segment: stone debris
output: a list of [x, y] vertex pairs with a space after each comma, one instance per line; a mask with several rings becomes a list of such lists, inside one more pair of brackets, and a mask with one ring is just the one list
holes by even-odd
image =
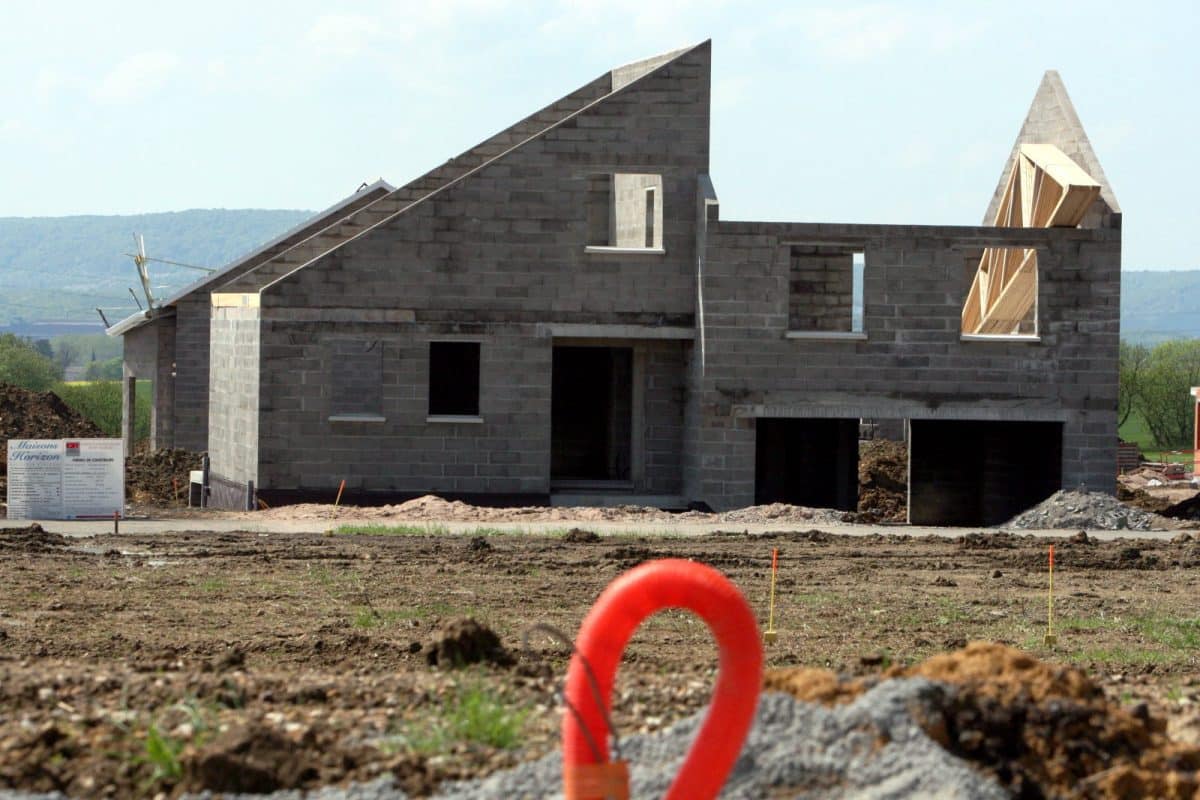
[[1175, 527], [1173, 522], [1158, 515], [1123, 504], [1114, 497], [1100, 492], [1060, 490], [1041, 503], [1023, 512], [997, 527], [1024, 530], [1070, 529], [1111, 530], [1165, 530]]

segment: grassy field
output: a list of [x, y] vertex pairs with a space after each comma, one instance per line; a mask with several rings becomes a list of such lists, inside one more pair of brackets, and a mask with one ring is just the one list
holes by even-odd
[[[108, 436], [120, 436], [122, 416], [122, 389], [119, 381], [74, 381], [57, 384], [53, 390], [67, 405], [94, 423]], [[137, 381], [135, 439], [142, 440], [150, 435], [151, 381]]]
[[1190, 465], [1194, 462], [1190, 448], [1192, 443], [1181, 443], [1178, 448], [1158, 449], [1154, 444], [1152, 435], [1143, 418], [1139, 412], [1134, 411], [1119, 430], [1119, 435], [1122, 440], [1137, 443], [1146, 459], [1150, 461], [1183, 463]]

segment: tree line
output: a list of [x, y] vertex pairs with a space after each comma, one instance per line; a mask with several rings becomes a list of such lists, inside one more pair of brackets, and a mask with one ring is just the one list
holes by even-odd
[[1118, 416], [1119, 427], [1136, 414], [1143, 420], [1156, 446], [1162, 448], [1189, 448], [1193, 442], [1194, 400], [1190, 394], [1190, 388], [1200, 386], [1200, 339], [1169, 340], [1153, 347], [1122, 341], [1120, 347], [1120, 366]]
[[[66, 368], [84, 361], [79, 344], [68, 339], [61, 340], [54, 345], [47, 339], [28, 339], [8, 333], [0, 335], [0, 383], [7, 383], [34, 391], [47, 391], [63, 380]], [[122, 373], [121, 356], [100, 360], [93, 349], [84, 372], [85, 380], [119, 380]]]

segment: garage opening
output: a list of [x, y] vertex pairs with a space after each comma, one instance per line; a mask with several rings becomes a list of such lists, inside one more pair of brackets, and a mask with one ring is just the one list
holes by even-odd
[[1016, 422], [912, 420], [910, 424], [909, 521], [913, 524], [936, 525], [997, 525], [1045, 499], [1062, 487], [1062, 422]]
[[555, 346], [553, 350], [552, 374], [551, 479], [560, 485], [601, 485], [631, 481], [632, 441], [632, 390], [633, 356], [632, 347]]
[[756, 419], [755, 504], [781, 503], [852, 511], [856, 509], [858, 500], [858, 461], [859, 419], [761, 418]]

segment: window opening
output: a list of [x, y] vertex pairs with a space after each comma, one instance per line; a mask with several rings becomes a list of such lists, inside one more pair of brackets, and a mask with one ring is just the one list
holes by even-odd
[[430, 342], [429, 377], [429, 403], [428, 412], [430, 416], [479, 416], [480, 368], [480, 342]]

